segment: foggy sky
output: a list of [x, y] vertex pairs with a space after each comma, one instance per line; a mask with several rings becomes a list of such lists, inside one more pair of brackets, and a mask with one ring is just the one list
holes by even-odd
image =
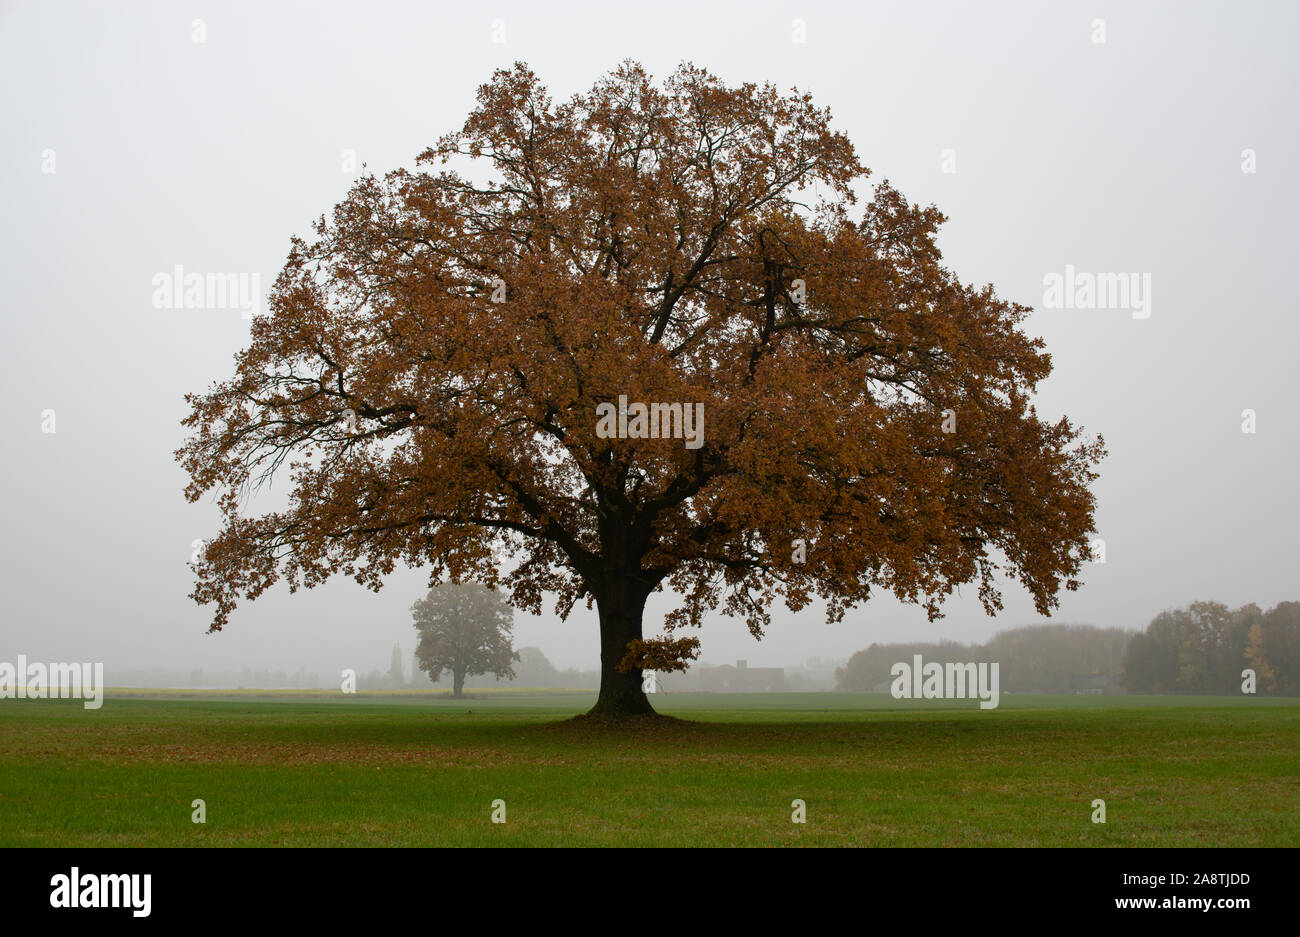
[[[343, 197], [356, 176], [340, 169], [349, 148], [378, 175], [400, 166], [463, 121], [493, 69], [526, 60], [560, 102], [631, 57], [661, 80], [686, 59], [733, 83], [766, 81], [811, 92], [855, 145], [861, 161], [915, 202], [936, 204], [950, 219], [939, 236], [946, 263], [963, 278], [1037, 309], [1024, 328], [1045, 339], [1056, 368], [1036, 399], [1043, 416], [1064, 415], [1105, 438], [1110, 452], [1094, 488], [1107, 563], [1087, 567], [1083, 590], [1065, 594], [1053, 621], [1140, 628], [1163, 609], [1210, 597], [1235, 605], [1297, 599], [1297, 303], [1292, 274], [1297, 258], [1297, 5], [1290, 3], [661, 3], [643, 5], [204, 3], [26, 3], [0, 5], [0, 239], [0, 382], [3, 422], [0, 659], [98, 660], [113, 668], [297, 669], [386, 668], [392, 642], [414, 648], [409, 605], [425, 591], [426, 573], [400, 570], [377, 595], [344, 578], [291, 596], [284, 587], [237, 609], [224, 633], [205, 635], [211, 609], [189, 601], [191, 541], [216, 534], [219, 516], [209, 501], [188, 505], [172, 451], [182, 442], [183, 397], [228, 376], [249, 331], [238, 310], [155, 310], [151, 277], [173, 270], [258, 273], [265, 297], [296, 235]], [[846, 656], [876, 640], [984, 640], [999, 629], [1040, 622], [1023, 590], [1007, 583], [1004, 613], [989, 619], [968, 587], [938, 623], [884, 595], [828, 627], [818, 607], [793, 617], [778, 604], [767, 639], [756, 644], [740, 621], [715, 615], [700, 633], [704, 661], [779, 665]], [[1123, 310], [1044, 309], [1044, 276], [1074, 269], [1151, 275], [1150, 318]], [[516, 613], [516, 645], [538, 645], [558, 667], [598, 667], [596, 616], [580, 606], [567, 623]], [[1245, 408], [1256, 410], [1257, 433], [1241, 432]], [[1242, 150], [1256, 151], [1257, 172], [1242, 172]], [[206, 43], [192, 42], [193, 19], [206, 21]], [[806, 22], [806, 43], [792, 42], [793, 19]], [[56, 433], [42, 433], [44, 410], [56, 411]], [[505, 43], [493, 43], [493, 19], [504, 23]], [[45, 151], [54, 150], [56, 172], [42, 172]], [[1096, 19], [1105, 20], [1105, 43], [1094, 42]]]

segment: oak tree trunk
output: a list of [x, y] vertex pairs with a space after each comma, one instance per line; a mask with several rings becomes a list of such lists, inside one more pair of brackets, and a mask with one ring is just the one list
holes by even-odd
[[641, 668], [621, 672], [618, 668], [627, 653], [629, 641], [642, 638], [642, 618], [649, 591], [631, 579], [615, 579], [597, 593], [601, 646], [601, 681], [598, 699], [588, 715], [613, 718], [656, 715], [643, 689]]

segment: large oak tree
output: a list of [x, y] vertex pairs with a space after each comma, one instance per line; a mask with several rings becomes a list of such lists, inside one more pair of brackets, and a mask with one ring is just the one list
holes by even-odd
[[[990, 615], [1001, 607], [998, 575], [1016, 577], [1044, 615], [1057, 605], [1059, 588], [1075, 589], [1093, 527], [1091, 484], [1103, 445], [1066, 421], [1041, 420], [1029, 399], [1051, 366], [1042, 344], [1018, 328], [1029, 309], [962, 282], [943, 266], [935, 238], [942, 213], [909, 203], [886, 182], [869, 190], [853, 147], [807, 95], [747, 84], [735, 88], [690, 65], [657, 86], [638, 64], [626, 63], [586, 92], [557, 105], [525, 65], [495, 73], [463, 126], [417, 157], [416, 169], [363, 177], [308, 240], [297, 238], [232, 378], [188, 399], [190, 437], [176, 455], [190, 474], [189, 500], [215, 490], [226, 522], [202, 552], [194, 599], [216, 605], [212, 629], [222, 628], [239, 598], [253, 599], [281, 578], [297, 589], [341, 572], [376, 590], [397, 563], [428, 566], [431, 582], [479, 579], [507, 591], [516, 607], [539, 613], [546, 592], [566, 616], [580, 599], [598, 610], [603, 681], [594, 714], [651, 714], [640, 671], [685, 666], [699, 640], [674, 636], [719, 606], [761, 636], [776, 598], [796, 610], [821, 597], [832, 620], [882, 589], [935, 615], [956, 586], [973, 582]], [[597, 414], [622, 394], [630, 402], [702, 405], [705, 432], [697, 448], [678, 438], [606, 438]], [[248, 517], [249, 494], [282, 469], [293, 479], [286, 509]], [[649, 594], [671, 589], [682, 601], [649, 638], [641, 620]]]

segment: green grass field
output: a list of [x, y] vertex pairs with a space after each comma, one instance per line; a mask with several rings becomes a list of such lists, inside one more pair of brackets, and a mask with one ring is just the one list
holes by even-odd
[[[458, 702], [427, 692], [342, 696], [299, 691], [110, 691], [102, 710], [86, 711], [80, 701], [4, 700], [0, 710], [0, 846], [245, 845], [950, 846], [1300, 846], [1300, 699], [1003, 695], [1000, 709], [980, 712], [973, 701], [897, 701], [875, 694], [656, 695], [656, 708], [688, 722], [621, 731], [568, 722], [594, 699], [584, 692], [476, 691]], [[192, 800], [206, 801], [207, 823], [192, 823]], [[794, 799], [805, 801], [807, 823], [791, 823]], [[1097, 797], [1106, 802], [1106, 824], [1090, 822]], [[506, 823], [491, 822], [496, 799], [505, 800]]]

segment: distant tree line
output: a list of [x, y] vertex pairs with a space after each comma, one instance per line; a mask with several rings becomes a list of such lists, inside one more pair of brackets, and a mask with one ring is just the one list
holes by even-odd
[[1184, 609], [1166, 611], [1156, 616], [1145, 631], [1131, 638], [1124, 661], [1123, 685], [1133, 692], [1240, 693], [1245, 668], [1255, 672], [1256, 690], [1259, 694], [1300, 695], [1300, 602], [1283, 602], [1266, 612], [1253, 603], [1231, 610], [1221, 602], [1197, 602]]
[[1266, 612], [1253, 603], [1232, 611], [1222, 603], [1206, 601], [1158, 614], [1143, 632], [1078, 625], [1031, 626], [1001, 632], [984, 644], [962, 644], [958, 642], [875, 644], [855, 654], [835, 672], [838, 690], [887, 690], [892, 665], [920, 653], [926, 662], [999, 662], [1003, 692], [1107, 692], [1121, 690], [1139, 693], [1242, 693], [1244, 669], [1255, 673], [1255, 693], [1300, 696], [1300, 602], [1285, 602]]
[[875, 644], [853, 655], [844, 666], [835, 671], [838, 689], [867, 691], [887, 689], [892, 679], [889, 669], [899, 661], [911, 663], [914, 655], [920, 654], [927, 663], [999, 662], [1000, 685], [1004, 692], [1101, 692], [1117, 684], [1122, 669], [1125, 651], [1133, 633], [1118, 628], [1106, 629], [1083, 625], [1044, 625], [1023, 627], [998, 633], [986, 644], [965, 644], [949, 641], [934, 643]]
[[511, 683], [523, 687], [555, 687], [589, 689], [598, 689], [600, 681], [600, 674], [598, 670], [580, 670], [573, 668], [558, 669], [545, 655], [540, 648], [530, 646], [519, 649], [519, 659], [515, 667], [516, 675]]
[[[240, 669], [237, 686], [242, 687], [275, 688], [316, 688], [320, 686], [320, 677], [315, 673], [309, 673], [301, 665], [294, 674], [288, 674], [282, 670], [255, 669], [245, 666]], [[205, 685], [203, 669], [191, 673], [191, 684], [197, 687]], [[212, 685], [221, 686], [229, 686], [228, 682], [219, 681]]]

